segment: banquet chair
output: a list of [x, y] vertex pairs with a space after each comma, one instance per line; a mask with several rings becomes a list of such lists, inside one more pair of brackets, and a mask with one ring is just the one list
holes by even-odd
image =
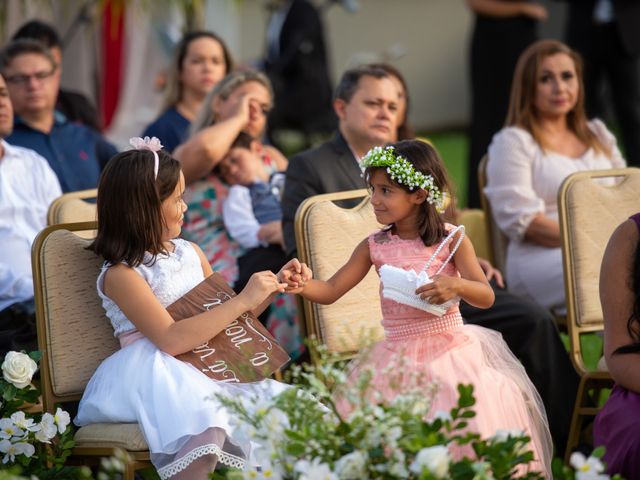
[[484, 193], [484, 189], [487, 184], [487, 167], [489, 158], [486, 154], [481, 160], [478, 167], [478, 183], [482, 209], [484, 213], [485, 225], [486, 230], [490, 247], [490, 255], [488, 258], [494, 266], [504, 273], [506, 272], [506, 254], [508, 242], [508, 238], [500, 229], [494, 219], [490, 203], [488, 199]]
[[559, 218], [567, 309], [567, 327], [569, 338], [571, 360], [580, 377], [580, 381], [573, 412], [565, 459], [567, 463], [571, 453], [580, 442], [586, 422], [598, 413], [597, 401], [601, 390], [612, 386], [613, 382], [604, 362], [599, 363], [601, 370], [589, 371], [585, 364], [581, 344], [581, 337], [586, 334], [604, 330], [602, 307], [599, 300], [599, 280], [600, 268], [605, 249], [611, 235], [617, 226], [630, 216], [640, 210], [638, 195], [640, 188], [640, 168], [617, 169], [579, 172], [571, 175], [561, 185], [558, 195]]
[[[310, 267], [315, 278], [325, 280], [331, 277], [350, 257], [356, 246], [371, 233], [380, 227], [376, 220], [366, 189], [319, 195], [308, 198], [298, 208], [295, 218], [295, 230], [298, 258]], [[376, 341], [383, 337], [383, 330], [380, 321], [382, 317], [378, 293], [378, 277], [373, 267], [360, 283], [332, 305], [321, 305], [302, 299], [307, 337], [314, 337], [320, 343], [325, 345], [329, 353], [341, 359], [350, 358], [368, 342]], [[341, 208], [333, 202], [363, 198], [362, 202], [350, 209]], [[317, 364], [319, 360], [312, 348], [312, 360]]]
[[[299, 260], [308, 264], [316, 278], [325, 280], [331, 277], [350, 257], [356, 246], [365, 238], [381, 226], [376, 220], [367, 189], [363, 189], [313, 196], [304, 201], [297, 210], [295, 220], [295, 233]], [[359, 284], [332, 305], [320, 305], [302, 298], [302, 312], [305, 322], [307, 336], [313, 336], [339, 359], [351, 358], [361, 347], [384, 336], [380, 321], [382, 317], [379, 296], [379, 279], [373, 267]], [[486, 251], [486, 233], [483, 227], [481, 210], [468, 210], [459, 213], [458, 222], [464, 224], [476, 250]], [[341, 208], [334, 202], [351, 201], [360, 198], [361, 202], [352, 209]], [[312, 351], [312, 361], [319, 361]]]
[[[97, 224], [90, 222], [56, 225], [45, 228], [35, 239], [32, 251], [32, 259], [38, 343], [42, 355], [40, 367], [43, 409], [47, 412], [54, 413], [58, 403], [78, 402], [90, 378], [101, 362], [119, 348], [109, 321], [106, 317], [96, 290], [96, 279], [101, 267], [102, 260], [86, 248], [91, 241], [74, 233], [95, 230]], [[98, 462], [100, 458], [114, 455], [117, 450], [125, 450], [133, 460], [125, 466], [124, 480], [134, 480], [134, 471], [151, 465], [147, 444], [137, 424], [92, 424], [78, 429], [74, 436], [75, 446], [72, 451], [72, 460], [86, 462]]]
[[87, 199], [95, 199], [97, 196], [97, 189], [91, 189], [66, 193], [55, 199], [48, 208], [47, 221], [48, 225], [54, 225], [62, 223], [71, 223], [96, 220], [96, 204], [87, 201]]

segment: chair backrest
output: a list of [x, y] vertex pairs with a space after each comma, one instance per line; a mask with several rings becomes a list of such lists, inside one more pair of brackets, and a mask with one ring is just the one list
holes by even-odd
[[88, 381], [102, 361], [119, 348], [109, 321], [106, 317], [96, 290], [96, 281], [102, 262], [100, 258], [86, 248], [91, 240], [78, 236], [74, 232], [96, 229], [96, 223], [79, 223], [48, 226], [37, 236], [33, 246], [32, 258], [38, 339], [39, 348], [42, 353], [41, 372], [43, 403], [46, 411], [53, 411], [57, 402], [78, 401]]
[[472, 243], [476, 254], [479, 257], [492, 260], [491, 244], [489, 238], [489, 233], [487, 229], [487, 223], [484, 211], [480, 209], [464, 209], [459, 212], [457, 218], [457, 223], [465, 226], [465, 233]]
[[561, 185], [558, 195], [559, 216], [565, 285], [567, 308], [567, 325], [570, 342], [571, 357], [577, 370], [583, 375], [586, 371], [581, 353], [580, 334], [603, 330], [603, 315], [599, 299], [599, 280], [600, 268], [605, 249], [609, 239], [616, 227], [631, 215], [640, 211], [640, 169], [635, 168], [617, 169], [579, 172], [571, 175]]
[[[320, 195], [306, 199], [298, 208], [295, 219], [295, 229], [298, 254], [300, 260], [308, 264], [314, 273], [314, 277], [324, 280], [328, 279], [348, 260], [356, 246], [371, 233], [380, 227], [375, 218], [366, 189]], [[379, 280], [373, 267], [363, 281], [332, 305], [319, 305], [303, 299], [303, 304], [307, 335], [314, 335], [321, 343], [325, 344], [330, 352], [350, 356], [360, 348], [363, 340], [372, 341], [382, 338], [383, 330], [380, 321], [382, 317], [379, 296]], [[362, 202], [352, 209], [343, 209], [333, 202], [352, 199], [363, 198]]]
[[97, 195], [97, 189], [89, 189], [80, 191], [66, 193], [54, 200], [49, 207], [47, 219], [49, 225], [55, 225], [63, 223], [86, 222], [92, 222], [96, 221], [96, 203], [86, 202], [86, 199], [95, 199]]
[[486, 154], [481, 160], [478, 167], [478, 181], [482, 210], [484, 211], [486, 226], [491, 252], [491, 256], [489, 259], [493, 264], [496, 267], [504, 273], [506, 270], [506, 254], [508, 242], [508, 238], [500, 229], [494, 219], [490, 203], [484, 192], [487, 182], [487, 165], [490, 158]]

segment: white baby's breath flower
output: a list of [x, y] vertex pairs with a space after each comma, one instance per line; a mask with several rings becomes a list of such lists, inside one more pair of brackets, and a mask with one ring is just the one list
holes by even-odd
[[315, 458], [310, 462], [307, 460], [300, 460], [295, 464], [294, 469], [296, 472], [300, 473], [299, 480], [339, 480], [336, 474], [332, 471], [328, 464], [322, 462], [320, 458]]
[[366, 477], [366, 473], [367, 455], [361, 451], [357, 450], [342, 457], [336, 461], [334, 469], [338, 477], [342, 480], [359, 480]]
[[0, 440], [0, 452], [5, 454], [1, 462], [5, 464], [9, 462], [13, 463], [15, 460], [15, 456], [19, 455], [23, 455], [27, 457], [31, 457], [35, 452], [34, 446], [28, 443], [22, 442], [12, 443], [8, 440]]
[[49, 413], [44, 413], [41, 420], [39, 424], [40, 429], [36, 432], [35, 437], [37, 440], [43, 443], [50, 443], [50, 440], [57, 434], [57, 429], [53, 415]]
[[2, 365], [3, 376], [5, 380], [20, 389], [27, 387], [31, 382], [33, 376], [37, 369], [37, 363], [26, 354], [21, 352], [10, 351], [6, 355]]
[[65, 411], [58, 407], [54, 415], [54, 420], [58, 430], [60, 434], [64, 433], [70, 423], [70, 417], [69, 413]]
[[424, 448], [419, 451], [409, 468], [411, 472], [418, 474], [426, 470], [437, 477], [444, 478], [448, 473], [451, 458], [447, 446], [437, 445], [436, 446]]
[[17, 426], [16, 426], [11, 418], [2, 418], [0, 421], [0, 439], [10, 439], [13, 437], [22, 437], [25, 432]]
[[576, 480], [604, 480], [610, 477], [603, 473], [605, 468], [600, 459], [592, 456], [586, 458], [581, 452], [574, 452], [570, 458], [570, 464], [576, 471]]

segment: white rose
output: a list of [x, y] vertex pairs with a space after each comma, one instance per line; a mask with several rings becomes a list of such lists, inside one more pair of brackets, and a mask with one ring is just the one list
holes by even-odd
[[366, 455], [359, 451], [354, 451], [338, 459], [334, 467], [335, 472], [341, 480], [358, 480], [366, 477], [366, 470], [365, 470], [367, 459]]
[[425, 469], [434, 475], [439, 478], [443, 478], [448, 474], [450, 461], [450, 457], [449, 452], [446, 446], [438, 445], [436, 446], [424, 448], [418, 452], [414, 460], [411, 464], [409, 468], [411, 472], [418, 474], [422, 473]]
[[6, 381], [21, 389], [27, 387], [31, 382], [33, 376], [37, 369], [37, 363], [25, 354], [20, 352], [10, 351], [6, 355], [2, 366], [3, 376]]

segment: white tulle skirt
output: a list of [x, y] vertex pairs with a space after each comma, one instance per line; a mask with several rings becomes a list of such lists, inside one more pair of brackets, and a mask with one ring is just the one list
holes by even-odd
[[251, 464], [251, 442], [233, 433], [233, 414], [220, 404], [214, 395], [222, 394], [235, 398], [241, 398], [246, 396], [273, 397], [289, 387], [284, 384], [271, 380], [245, 384], [233, 384], [214, 381], [191, 366], [161, 351], [146, 338], [141, 338], [105, 359], [91, 379], [82, 397], [74, 423], [79, 426], [95, 423], [138, 423], [149, 447], [152, 461], [162, 479], [170, 478], [182, 472], [195, 462], [207, 457], [228, 466], [242, 468]]

